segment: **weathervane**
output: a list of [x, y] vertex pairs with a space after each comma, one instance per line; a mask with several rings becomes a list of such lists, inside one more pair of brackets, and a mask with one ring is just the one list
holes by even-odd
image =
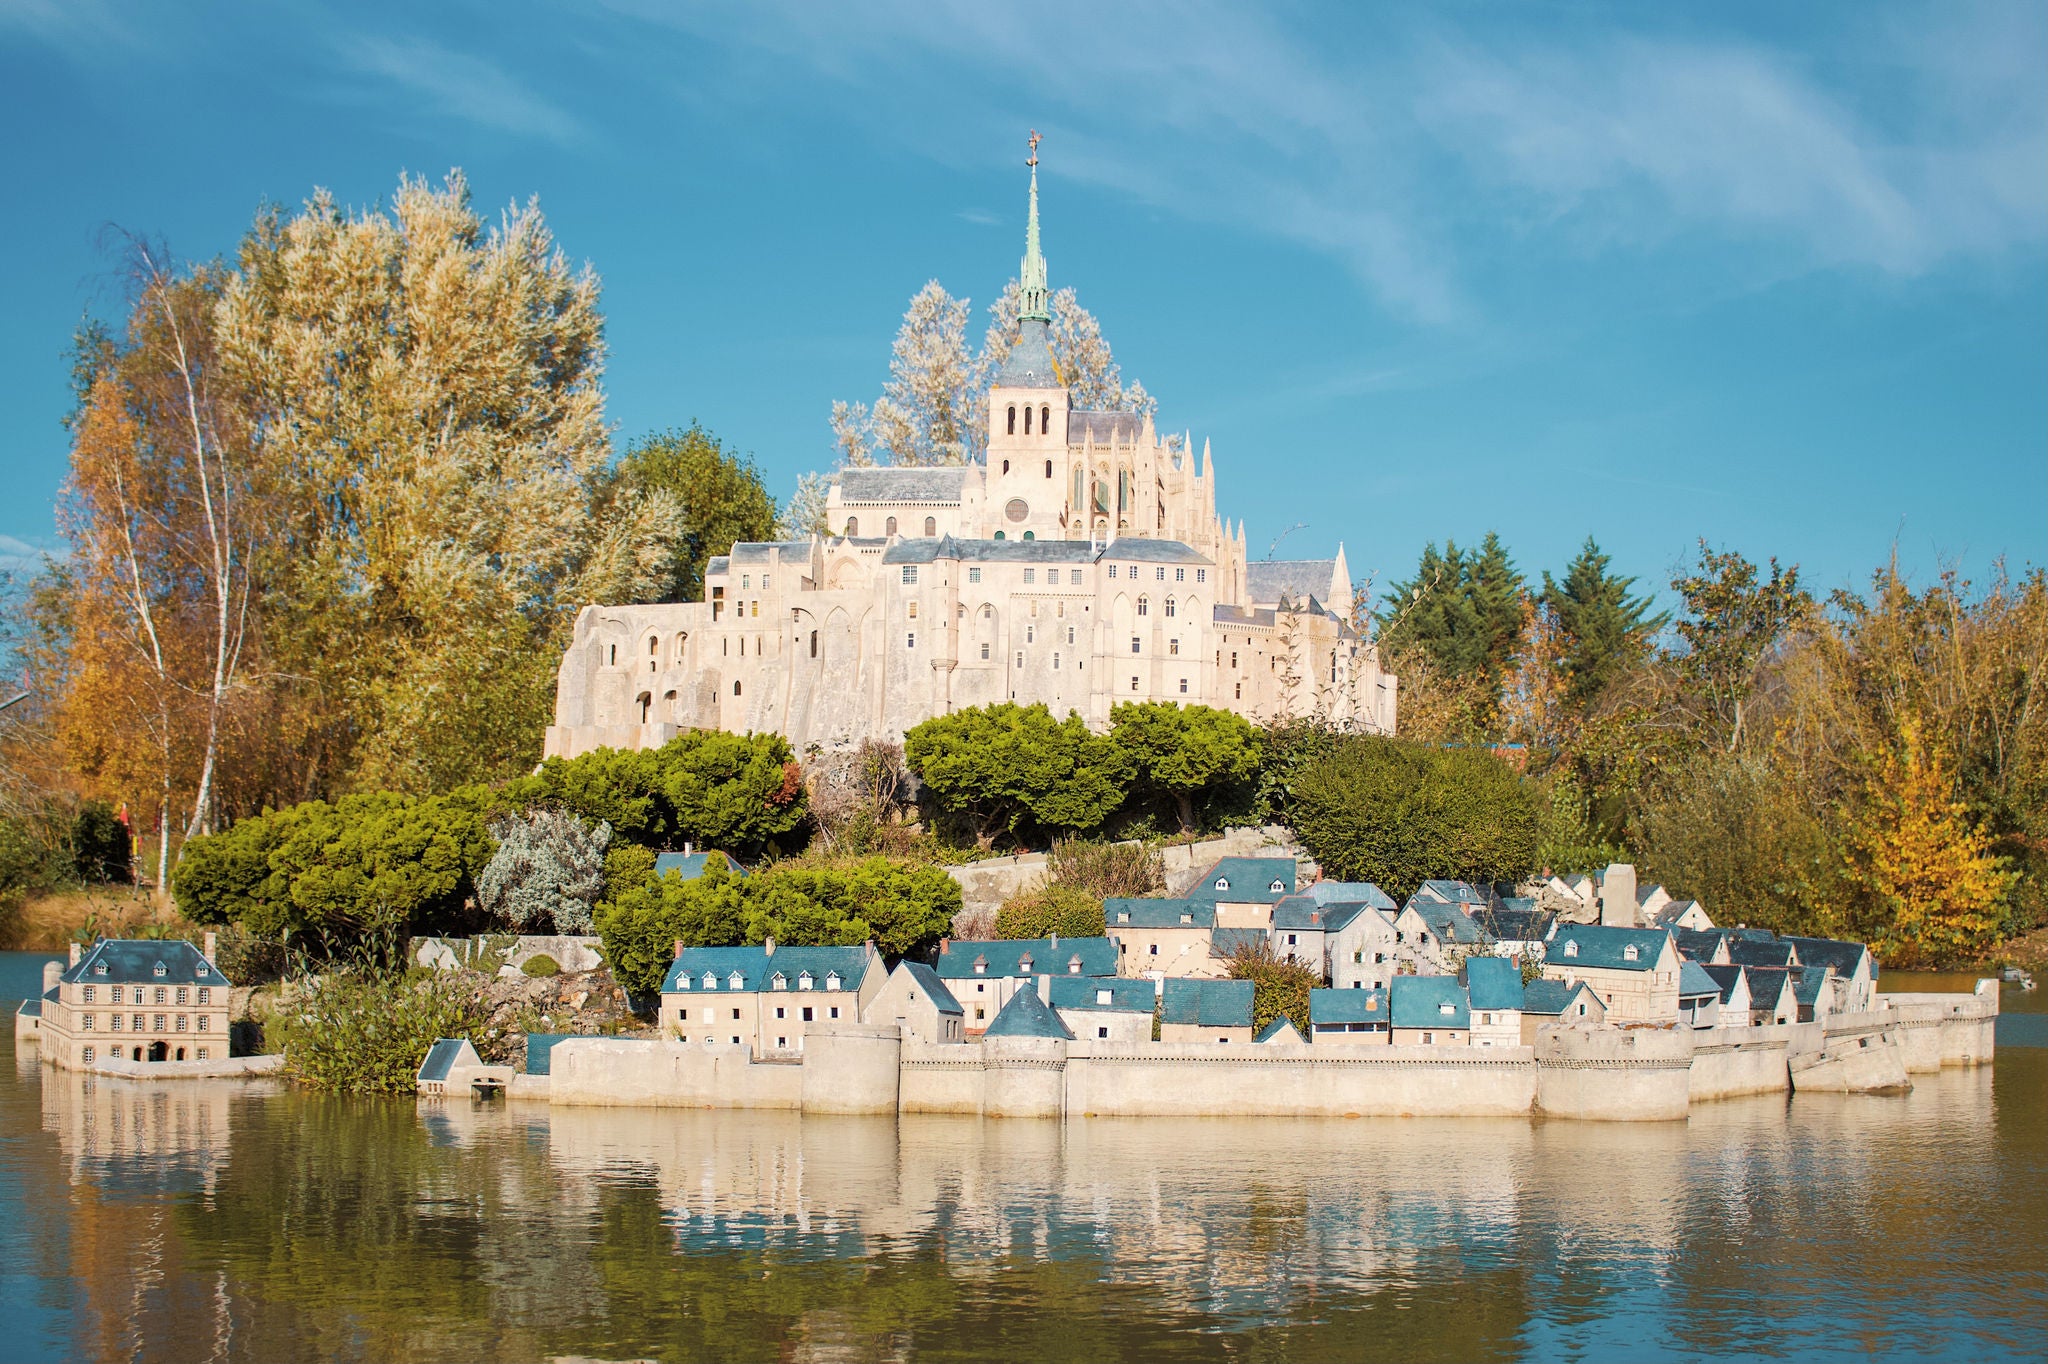
[[1040, 134], [1036, 130], [1031, 129], [1028, 140], [1030, 149], [1030, 154], [1026, 161], [1027, 166], [1034, 168], [1039, 163], [1036, 154], [1036, 149], [1042, 139]]

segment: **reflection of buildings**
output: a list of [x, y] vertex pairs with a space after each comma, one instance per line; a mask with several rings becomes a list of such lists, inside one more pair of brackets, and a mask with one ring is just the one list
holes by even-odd
[[105, 1189], [133, 1189], [146, 1192], [202, 1192], [212, 1188], [218, 1169], [230, 1155], [230, 1106], [237, 1097], [252, 1092], [248, 1082], [186, 1081], [174, 1084], [110, 1077], [46, 1067], [42, 1068], [43, 1128], [57, 1137], [74, 1181], [90, 1181]]

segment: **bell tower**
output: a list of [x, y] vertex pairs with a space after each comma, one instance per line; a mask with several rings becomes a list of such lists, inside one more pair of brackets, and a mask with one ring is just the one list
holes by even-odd
[[1068, 536], [1069, 423], [1072, 400], [1052, 355], [1047, 267], [1041, 248], [1036, 171], [1039, 136], [1034, 129], [1030, 137], [1030, 181], [1025, 252], [1020, 265], [1018, 332], [991, 385], [988, 416], [988, 534], [995, 539], [1062, 538]]

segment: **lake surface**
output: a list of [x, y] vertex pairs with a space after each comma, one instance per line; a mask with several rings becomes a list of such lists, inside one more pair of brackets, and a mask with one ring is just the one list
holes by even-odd
[[[0, 1040], [0, 1359], [362, 1361], [608, 1359], [1086, 1360], [1247, 1359], [2041, 1359], [2048, 1351], [2048, 1062], [2040, 998], [2008, 991], [1996, 1067], [1921, 1077], [1907, 1097], [1794, 1096], [1705, 1105], [1684, 1124], [1599, 1125], [1521, 1120], [1093, 1120], [1065, 1123], [858, 1119], [330, 1099], [257, 1083], [90, 1081], [42, 1067]], [[0, 953], [0, 995], [32, 991], [42, 958]]]

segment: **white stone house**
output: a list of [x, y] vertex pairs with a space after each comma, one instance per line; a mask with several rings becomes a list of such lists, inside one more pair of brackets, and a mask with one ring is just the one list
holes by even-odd
[[663, 1036], [709, 1044], [748, 1045], [758, 1057], [800, 1055], [810, 1026], [862, 1021], [888, 975], [872, 942], [862, 947], [779, 947], [771, 940], [753, 947], [679, 947], [662, 983], [659, 1023]]
[[72, 943], [67, 964], [47, 964], [37, 1037], [39, 1058], [61, 1068], [74, 1069], [112, 1058], [145, 1062], [225, 1060], [230, 1054], [230, 982], [214, 963], [215, 934], [208, 931], [200, 947], [181, 940], [98, 940], [88, 948]]
[[1077, 1039], [1122, 1043], [1150, 1043], [1159, 987], [1153, 980], [1109, 977], [1047, 976], [1039, 982], [1046, 1001]]
[[1543, 975], [1569, 983], [1585, 980], [1599, 996], [1612, 1022], [1634, 1022], [1671, 1023], [1678, 1021], [1680, 957], [1669, 933], [1661, 929], [1622, 928], [1604, 925], [1565, 924], [1557, 927], [1544, 962]]
[[942, 940], [935, 971], [963, 1008], [965, 1033], [970, 1037], [983, 1033], [1019, 990], [1033, 987], [1037, 976], [1116, 977], [1119, 951], [1113, 937], [1063, 938], [1056, 935], [1045, 939], [1015, 940]]
[[933, 969], [922, 963], [903, 961], [896, 966], [872, 1001], [866, 1005], [861, 1019], [868, 1024], [895, 1024], [905, 1041], [944, 1044], [965, 1042], [964, 1008]]

